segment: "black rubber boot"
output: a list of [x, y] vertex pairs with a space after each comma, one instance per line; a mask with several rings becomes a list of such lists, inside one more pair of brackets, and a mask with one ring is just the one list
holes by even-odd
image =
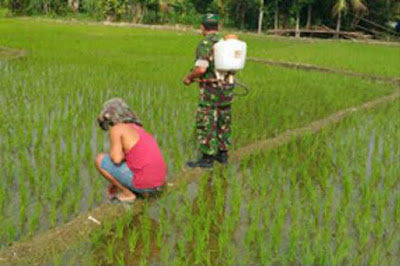
[[195, 161], [191, 161], [187, 163], [187, 166], [191, 168], [197, 168], [195, 167], [206, 168], [212, 168], [213, 166], [214, 156], [205, 154], [203, 154], [203, 155], [199, 160]]
[[220, 163], [225, 165], [228, 164], [228, 152], [226, 151], [221, 151], [215, 156], [215, 160], [219, 162]]

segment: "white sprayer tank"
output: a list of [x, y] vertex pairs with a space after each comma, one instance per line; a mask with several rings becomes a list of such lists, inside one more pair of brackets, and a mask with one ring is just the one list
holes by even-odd
[[223, 71], [225, 72], [242, 70], [245, 65], [247, 49], [247, 44], [244, 42], [234, 38], [230, 38], [225, 40], [222, 40], [215, 44], [214, 49], [215, 70], [219, 71]]

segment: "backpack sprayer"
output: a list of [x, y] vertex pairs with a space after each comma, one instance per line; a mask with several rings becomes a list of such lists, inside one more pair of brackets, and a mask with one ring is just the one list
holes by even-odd
[[246, 92], [239, 94], [235, 94], [238, 96], [245, 96], [249, 93], [249, 89], [245, 85], [238, 82], [235, 76], [236, 72], [244, 69], [245, 64], [246, 60], [247, 48], [247, 44], [244, 42], [239, 40], [236, 35], [227, 35], [224, 40], [217, 42], [214, 46], [214, 53], [215, 73], [216, 79], [201, 79], [197, 81], [200, 83], [217, 83], [220, 87], [225, 88], [234, 88], [239, 87], [243, 88]]

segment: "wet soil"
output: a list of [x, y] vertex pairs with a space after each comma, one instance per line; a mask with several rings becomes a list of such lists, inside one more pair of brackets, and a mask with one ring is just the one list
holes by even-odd
[[[66, 224], [50, 230], [29, 240], [18, 242], [9, 247], [3, 248], [0, 252], [0, 264], [39, 264], [48, 261], [57, 254], [69, 249], [81, 241], [89, 238], [90, 233], [101, 226], [91, 218], [93, 218], [101, 224], [104, 220], [109, 219], [118, 218], [129, 208], [133, 216], [140, 214], [143, 208], [144, 201], [138, 201], [131, 207], [106, 203], [86, 213], [80, 215], [72, 221]], [[382, 104], [392, 102], [400, 98], [400, 89], [392, 94], [357, 106], [348, 108], [335, 113], [323, 119], [318, 120], [298, 129], [289, 130], [273, 138], [257, 142], [247, 146], [238, 149], [232, 152], [232, 163], [238, 163], [244, 158], [261, 150], [276, 148], [286, 143], [295, 137], [300, 137], [306, 134], [315, 133], [331, 125], [339, 122], [343, 119], [358, 111], [363, 111], [374, 108]], [[172, 192], [182, 183], [190, 183], [196, 180], [204, 174], [205, 171], [198, 169], [181, 172], [174, 183], [169, 183], [166, 193]]]
[[[92, 232], [101, 226], [101, 223], [107, 220], [117, 218], [124, 214], [128, 210], [135, 217], [143, 211], [144, 201], [136, 201], [132, 207], [107, 203], [97, 207], [88, 212], [81, 214], [68, 223], [49, 230], [28, 240], [17, 242], [9, 247], [5, 247], [0, 250], [0, 265], [21, 264], [42, 264], [51, 260], [54, 256], [74, 247], [84, 240], [88, 240]], [[238, 163], [244, 158], [265, 149], [274, 149], [288, 142], [294, 138], [303, 136], [310, 133], [316, 133], [329, 126], [338, 123], [355, 112], [372, 109], [382, 104], [392, 102], [400, 98], [400, 79], [396, 78], [391, 78], [351, 72], [347, 71], [297, 63], [280, 62], [255, 58], [251, 58], [250, 61], [285, 67], [290, 68], [340, 74], [357, 77], [366, 78], [372, 80], [392, 83], [397, 84], [399, 89], [392, 94], [362, 104], [358, 106], [348, 108], [337, 112], [325, 118], [313, 122], [301, 128], [289, 130], [273, 138], [260, 141], [233, 151], [231, 154], [231, 163]], [[165, 193], [173, 192], [177, 188], [183, 183], [191, 183], [197, 180], [204, 174], [205, 170], [195, 169], [181, 172], [174, 183], [169, 183]], [[27, 53], [24, 51], [0, 47], [0, 59], [3, 54], [10, 58], [24, 57]]]

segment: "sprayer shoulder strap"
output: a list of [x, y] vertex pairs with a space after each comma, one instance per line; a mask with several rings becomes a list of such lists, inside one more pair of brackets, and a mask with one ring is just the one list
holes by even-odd
[[214, 34], [207, 35], [200, 43], [197, 48], [196, 53], [196, 59], [201, 59], [210, 60], [211, 57], [212, 59], [213, 48], [216, 43], [223, 39], [222, 35], [219, 33], [212, 33]]

